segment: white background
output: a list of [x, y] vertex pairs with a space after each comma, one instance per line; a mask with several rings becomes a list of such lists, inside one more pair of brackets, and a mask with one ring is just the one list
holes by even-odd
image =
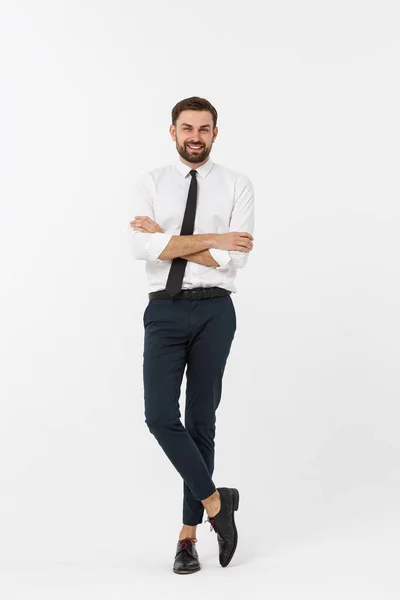
[[[397, 1], [309, 0], [170, 2], [2, 0], [0, 5], [1, 69], [1, 209], [0, 232], [1, 279], [0, 584], [4, 598], [85, 598], [108, 599], [175, 597], [185, 590], [194, 598], [248, 597], [272, 600], [398, 598], [400, 553], [399, 314], [400, 7]], [[219, 135], [211, 153], [213, 160], [249, 175], [256, 190], [256, 241], [246, 269], [238, 273], [236, 294], [237, 330], [225, 374], [222, 400], [217, 413], [215, 484], [239, 488], [242, 500], [236, 518], [240, 544], [229, 568], [219, 567], [216, 535], [204, 523], [198, 527], [197, 546], [203, 570], [189, 578], [175, 576], [171, 569], [181, 524], [182, 481], [144, 423], [142, 375], [143, 312], [148, 300], [144, 264], [131, 256], [129, 221], [133, 218], [132, 191], [138, 174], [167, 163], [177, 155], [168, 131], [173, 105], [192, 94], [207, 98], [219, 111]]]

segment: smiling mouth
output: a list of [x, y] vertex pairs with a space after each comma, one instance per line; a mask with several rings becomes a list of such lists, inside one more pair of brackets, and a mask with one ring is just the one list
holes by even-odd
[[189, 145], [187, 145], [187, 147], [194, 151], [198, 151], [202, 149], [203, 147], [204, 146], [199, 146], [197, 147]]

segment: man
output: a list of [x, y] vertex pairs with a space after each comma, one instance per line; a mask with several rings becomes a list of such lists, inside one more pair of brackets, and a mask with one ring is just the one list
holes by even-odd
[[[181, 101], [173, 108], [170, 134], [179, 155], [173, 163], [142, 174], [137, 183], [135, 195], [135, 209], [138, 214], [131, 223], [133, 253], [136, 259], [145, 260], [148, 279], [149, 302], [142, 317], [145, 329], [143, 363], [145, 418], [147, 426], [183, 479], [183, 525], [179, 535], [173, 568], [174, 573], [192, 573], [201, 569], [196, 548], [196, 529], [206, 510], [211, 527], [217, 534], [220, 564], [224, 567], [230, 563], [237, 546], [238, 536], [234, 518], [239, 502], [239, 493], [236, 488], [216, 487], [213, 482], [216, 411], [220, 401], [224, 369], [236, 328], [236, 316], [231, 294], [237, 292], [234, 282], [237, 269], [243, 268], [253, 247], [254, 213], [254, 191], [250, 178], [211, 161], [210, 153], [218, 132], [216, 110], [205, 98], [191, 97]], [[181, 423], [179, 404], [180, 390], [185, 368], [187, 380], [185, 415], [185, 426]]]

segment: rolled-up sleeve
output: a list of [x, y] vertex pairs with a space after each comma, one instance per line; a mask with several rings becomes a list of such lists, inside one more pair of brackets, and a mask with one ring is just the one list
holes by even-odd
[[227, 268], [231, 260], [231, 258], [228, 250], [224, 250], [220, 249], [210, 248], [209, 251], [214, 260], [219, 263], [219, 266], [214, 268], [218, 269], [222, 269]]
[[[255, 197], [254, 190], [252, 183], [248, 177], [244, 175], [240, 175], [237, 180], [235, 186], [235, 195], [234, 204], [231, 215], [229, 229], [230, 232], [247, 232], [253, 235], [255, 224], [255, 218], [254, 201]], [[212, 257], [218, 262], [220, 266], [215, 268], [218, 270], [225, 269], [233, 266], [237, 269], [246, 266], [250, 252], [227, 250], [215, 249], [211, 248], [209, 251]]]
[[[133, 255], [136, 259], [152, 261], [159, 263], [163, 262], [158, 257], [167, 246], [172, 236], [172, 234], [158, 232], [154, 233], [147, 233], [136, 231], [129, 225], [131, 244]], [[132, 220], [137, 216], [149, 216], [154, 222], [155, 220], [152, 196], [152, 186], [150, 174], [145, 173], [140, 176], [135, 186], [133, 206], [134, 213], [131, 219]]]

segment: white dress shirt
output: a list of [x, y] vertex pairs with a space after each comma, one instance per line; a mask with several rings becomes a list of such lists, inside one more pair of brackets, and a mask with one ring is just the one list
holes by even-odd
[[[136, 231], [129, 225], [133, 254], [136, 259], [145, 260], [149, 292], [165, 289], [172, 260], [159, 260], [159, 256], [166, 247], [173, 235], [180, 235], [191, 178], [189, 173], [192, 168], [181, 161], [179, 155], [172, 163], [152, 170], [140, 175], [135, 186], [132, 220], [137, 216], [148, 216], [160, 226], [163, 232], [147, 233]], [[198, 191], [195, 223], [193, 234], [224, 233], [236, 231], [254, 233], [254, 190], [250, 179], [245, 175], [234, 171], [214, 162], [210, 157], [203, 165], [196, 168]], [[218, 286], [236, 293], [235, 278], [237, 270], [246, 266], [250, 252], [215, 249], [211, 248], [209, 252], [220, 266], [216, 267], [201, 265], [191, 261], [187, 262], [181, 289]]]

